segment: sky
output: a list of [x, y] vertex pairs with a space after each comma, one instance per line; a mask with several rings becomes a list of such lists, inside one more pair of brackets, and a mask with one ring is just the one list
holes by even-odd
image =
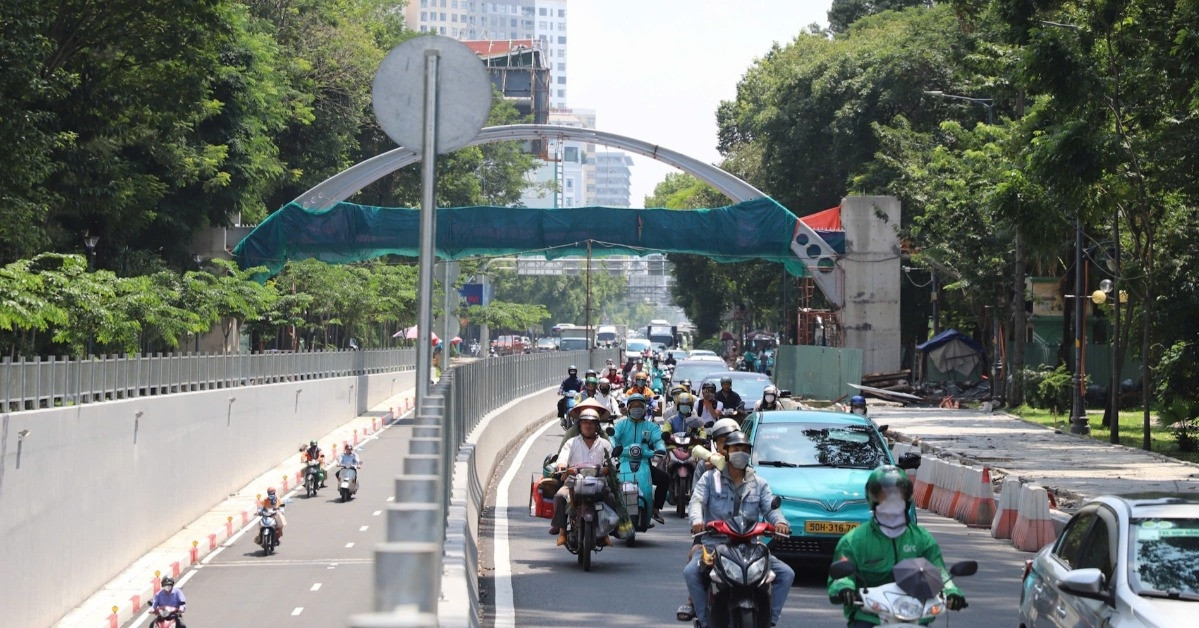
[[[766, 55], [774, 41], [786, 46], [811, 23], [827, 24], [826, 13], [833, 0], [572, 0], [568, 4], [567, 103], [571, 108], [595, 109], [597, 130], [629, 136], [714, 164], [721, 160], [716, 148], [716, 109], [722, 100], [734, 100], [737, 84], [756, 59]], [[640, 155], [633, 155], [631, 207], [642, 207], [645, 196], [674, 168]]]

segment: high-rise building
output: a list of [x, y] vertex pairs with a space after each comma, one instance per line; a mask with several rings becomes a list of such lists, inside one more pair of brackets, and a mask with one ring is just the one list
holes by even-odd
[[630, 207], [632, 158], [623, 152], [617, 151], [596, 152], [595, 181], [595, 192], [592, 203], [596, 205], [610, 207]]
[[498, 0], [491, 2], [472, 0], [410, 0], [403, 10], [408, 27], [421, 32], [431, 32], [461, 40], [539, 40], [550, 72], [550, 107], [566, 108], [567, 79], [567, 0]]

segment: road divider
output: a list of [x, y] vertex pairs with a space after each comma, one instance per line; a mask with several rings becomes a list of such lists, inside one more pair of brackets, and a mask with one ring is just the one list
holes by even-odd
[[992, 537], [998, 539], [1010, 539], [1017, 516], [1019, 505], [1019, 495], [1021, 484], [1019, 476], [1007, 476], [1004, 480], [997, 506], [997, 511], [991, 526]]

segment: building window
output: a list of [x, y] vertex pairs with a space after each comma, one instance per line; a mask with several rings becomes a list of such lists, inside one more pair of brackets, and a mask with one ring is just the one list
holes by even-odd
[[440, 6], [441, 8], [445, 8], [446, 6], [447, 0], [440, 0]]
[[563, 159], [570, 162], [578, 162], [578, 147], [566, 147], [564, 150], [564, 154]]
[[565, 189], [568, 190], [573, 191], [573, 178], [567, 178], [565, 182]]
[[440, 32], [440, 34], [444, 35], [448, 34], [446, 32], [446, 28], [445, 26], [441, 26], [440, 28], [439, 26]]
[[548, 24], [544, 21], [540, 21], [539, 24], [539, 28], [542, 30], [546, 30]]
[[565, 97], [565, 90], [561, 89], [557, 90], [557, 95], [560, 99]]
[[451, 0], [451, 8], [456, 9], [458, 9], [458, 0]]
[[427, 6], [427, 0], [421, 0], [420, 5], [423, 8]]
[[561, 18], [565, 18], [566, 14], [566, 13], [565, 9], [558, 9], [558, 17]]
[[457, 23], [458, 19], [458, 15], [456, 14], [450, 14], [451, 22], [456, 23]]
[[440, 15], [440, 21], [444, 22], [447, 21], [447, 15], [445, 12], [441, 12]]
[[564, 76], [558, 76], [557, 79], [557, 83], [560, 84], [565, 84], [566, 82], [566, 77]]
[[559, 36], [558, 39], [557, 43], [561, 45], [565, 45], [566, 43], [566, 36]]
[[557, 65], [557, 69], [560, 71], [565, 71], [566, 67], [566, 63], [559, 62]]
[[547, 14], [547, 10], [544, 6], [539, 9], [539, 15], [542, 16], [546, 16]]
[[421, 11], [420, 14], [420, 21], [422, 22], [427, 21], [427, 14], [425, 11]]
[[[510, 21], [510, 27], [514, 29], [518, 26], [516, 18], [511, 18]], [[514, 38], [515, 37], [515, 33], [513, 33]]]
[[421, 25], [420, 28], [420, 32], [427, 32], [427, 26], [425, 25]]

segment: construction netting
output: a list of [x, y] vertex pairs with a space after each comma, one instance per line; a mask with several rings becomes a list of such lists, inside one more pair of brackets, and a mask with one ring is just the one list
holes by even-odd
[[[482, 206], [437, 209], [436, 254], [441, 260], [538, 253], [549, 259], [587, 254], [589, 242], [591, 255], [642, 255], [665, 252], [700, 254], [723, 263], [760, 259], [784, 264], [789, 272], [800, 277], [808, 274], [802, 261], [791, 249], [792, 242], [799, 234], [798, 218], [771, 198], [762, 198], [718, 208], [686, 210], [589, 207], [544, 209]], [[294, 202], [273, 213], [236, 246], [234, 254], [242, 269], [265, 265], [272, 276], [280, 272], [288, 260], [314, 258], [330, 263], [350, 263], [388, 255], [419, 256], [419, 209], [374, 207], [342, 202], [328, 209], [308, 210]], [[835, 248], [839, 254], [844, 252], [844, 239]]]

